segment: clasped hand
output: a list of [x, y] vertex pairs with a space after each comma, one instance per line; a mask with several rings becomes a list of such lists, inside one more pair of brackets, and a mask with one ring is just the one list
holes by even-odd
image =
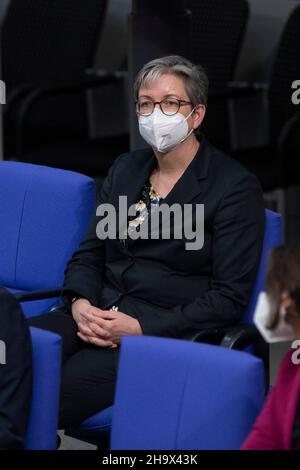
[[91, 344], [102, 347], [113, 348], [117, 347], [121, 341], [121, 337], [125, 335], [141, 335], [142, 331], [138, 320], [120, 311], [105, 310], [92, 306], [88, 300], [84, 299], [78, 299], [72, 306], [72, 315], [78, 326], [78, 336], [84, 341]]

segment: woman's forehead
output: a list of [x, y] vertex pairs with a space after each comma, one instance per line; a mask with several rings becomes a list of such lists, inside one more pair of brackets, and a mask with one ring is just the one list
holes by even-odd
[[184, 82], [182, 78], [172, 74], [164, 74], [154, 78], [150, 79], [150, 77], [143, 82], [139, 90], [139, 96], [145, 95], [146, 96], [150, 96], [158, 94], [165, 96], [166, 95], [176, 95], [181, 96], [186, 93]]

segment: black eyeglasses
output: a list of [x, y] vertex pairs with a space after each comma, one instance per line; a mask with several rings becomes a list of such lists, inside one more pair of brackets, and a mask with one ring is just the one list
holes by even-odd
[[160, 101], [155, 102], [149, 99], [143, 98], [136, 101], [136, 110], [139, 115], [144, 116], [150, 116], [153, 112], [155, 108], [156, 104], [159, 104], [161, 111], [166, 115], [170, 116], [176, 114], [182, 106], [187, 105], [192, 105], [191, 101], [181, 100], [173, 98], [166, 98]]

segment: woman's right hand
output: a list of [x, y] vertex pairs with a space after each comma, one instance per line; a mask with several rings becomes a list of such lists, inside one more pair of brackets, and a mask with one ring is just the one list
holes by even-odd
[[96, 336], [95, 332], [90, 329], [89, 325], [89, 321], [83, 317], [83, 313], [95, 308], [91, 304], [87, 299], [78, 299], [73, 303], [71, 308], [73, 317], [78, 327], [80, 335], [80, 338], [84, 341], [88, 343], [95, 344], [95, 341], [98, 346], [107, 348], [116, 347], [116, 346], [113, 342], [100, 337]]

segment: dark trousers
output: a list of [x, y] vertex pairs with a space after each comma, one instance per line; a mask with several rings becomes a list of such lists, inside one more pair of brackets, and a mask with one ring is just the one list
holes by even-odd
[[59, 426], [62, 430], [73, 425], [77, 425], [87, 418], [107, 407], [113, 404], [119, 353], [119, 348], [111, 349], [107, 349], [89, 345], [81, 340], [77, 335], [78, 330], [77, 325], [70, 314], [62, 307], [61, 309], [35, 317], [29, 319], [30, 325], [57, 333], [62, 337], [63, 347], [63, 355], [60, 415], [59, 422]]
[[4, 288], [0, 287], [0, 449], [21, 449], [23, 446], [23, 441], [27, 428], [27, 424], [31, 401], [32, 379], [32, 360], [31, 339], [27, 323], [17, 302], [13, 296], [7, 292]]

